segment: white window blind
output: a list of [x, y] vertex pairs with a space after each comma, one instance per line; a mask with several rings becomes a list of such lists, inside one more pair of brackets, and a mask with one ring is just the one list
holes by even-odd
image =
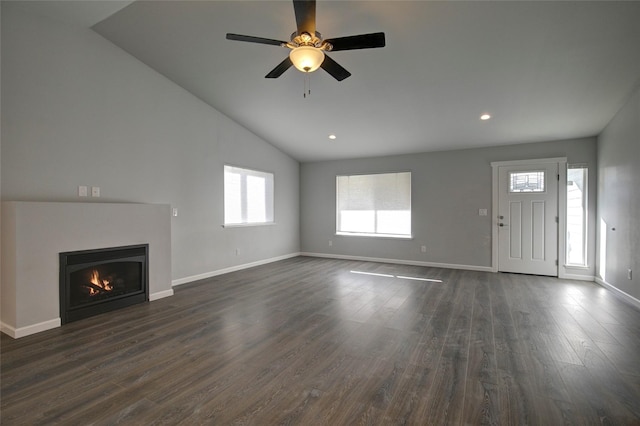
[[270, 173], [224, 165], [224, 225], [231, 225], [273, 223], [273, 209], [274, 175]]
[[407, 172], [378, 174], [337, 176], [337, 226], [336, 233], [346, 235], [382, 236], [401, 238], [411, 238], [411, 173]]

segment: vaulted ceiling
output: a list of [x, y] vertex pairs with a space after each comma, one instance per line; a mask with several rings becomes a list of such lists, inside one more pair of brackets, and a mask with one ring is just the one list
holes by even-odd
[[[256, 134], [300, 161], [376, 156], [596, 136], [610, 120], [640, 80], [640, 2], [546, 1], [317, 1], [317, 29], [325, 38], [383, 31], [386, 35], [386, 48], [336, 52], [330, 56], [353, 74], [340, 83], [320, 69], [310, 75], [311, 95], [303, 98], [304, 75], [292, 67], [277, 79], [264, 79], [265, 75], [288, 55], [288, 48], [225, 40], [227, 32], [284, 40], [297, 28], [291, 1], [213, 1], [57, 2], [30, 2], [29, 8], [91, 27], [101, 35]], [[487, 111], [493, 119], [484, 122], [478, 118]]]

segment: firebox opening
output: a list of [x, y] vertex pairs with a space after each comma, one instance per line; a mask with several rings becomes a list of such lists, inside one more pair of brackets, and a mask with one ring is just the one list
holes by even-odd
[[60, 308], [62, 323], [70, 322], [137, 303], [148, 301], [148, 244], [134, 246], [118, 247], [83, 251], [60, 253]]

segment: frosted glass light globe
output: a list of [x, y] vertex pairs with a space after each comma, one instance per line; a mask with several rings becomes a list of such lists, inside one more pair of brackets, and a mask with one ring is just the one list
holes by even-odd
[[289, 56], [294, 66], [299, 70], [303, 72], [312, 72], [318, 69], [324, 60], [324, 52], [317, 48], [310, 46], [301, 46], [292, 50]]

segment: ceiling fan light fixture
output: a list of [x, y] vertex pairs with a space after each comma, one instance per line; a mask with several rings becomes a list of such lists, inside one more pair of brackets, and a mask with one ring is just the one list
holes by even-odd
[[324, 61], [325, 56], [323, 51], [315, 47], [309, 46], [299, 46], [292, 50], [289, 55], [291, 61], [297, 69], [303, 72], [312, 72], [318, 69]]
[[[316, 0], [293, 0], [293, 5], [296, 22], [296, 30], [290, 35], [290, 41], [286, 41], [231, 33], [227, 33], [226, 38], [231, 40], [277, 46], [290, 49], [289, 56], [264, 76], [270, 79], [278, 78], [292, 66], [306, 74], [314, 71], [321, 67], [337, 81], [342, 81], [351, 76], [350, 72], [323, 52], [379, 48], [386, 46], [385, 34], [381, 32], [341, 37], [324, 40], [321, 34], [316, 29]], [[309, 81], [309, 76], [305, 76], [305, 82]]]

